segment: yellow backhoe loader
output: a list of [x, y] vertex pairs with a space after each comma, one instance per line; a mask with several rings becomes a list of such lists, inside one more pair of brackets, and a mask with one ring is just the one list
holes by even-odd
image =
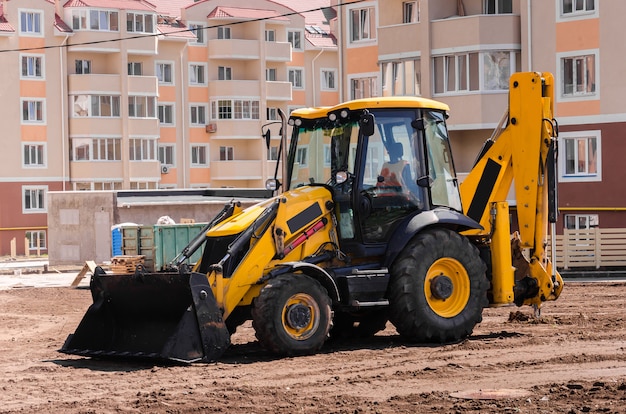
[[[546, 253], [548, 225], [556, 221], [556, 166], [557, 125], [552, 116], [554, 79], [549, 73], [515, 73], [510, 79], [509, 108], [500, 126], [484, 146], [470, 174], [460, 186], [455, 171], [446, 124], [448, 105], [419, 97], [390, 97], [355, 100], [332, 107], [294, 110], [288, 119], [291, 132], [288, 154], [285, 136], [281, 144], [283, 174], [267, 182], [278, 193], [272, 198], [244, 210], [234, 200], [184, 249], [168, 271], [149, 273], [140, 268], [132, 275], [108, 274], [98, 267], [89, 283], [93, 302], [74, 334], [69, 335], [60, 352], [93, 357], [151, 358], [185, 362], [216, 360], [224, 353], [237, 326], [250, 318], [261, 346], [281, 356], [316, 353], [330, 336], [365, 337], [382, 330], [389, 320], [406, 341], [441, 343], [458, 341], [468, 337], [482, 318], [483, 307], [511, 304], [539, 307], [545, 301], [558, 299], [563, 287], [563, 281]], [[513, 181], [515, 186], [518, 225], [512, 227], [506, 198]], [[204, 249], [201, 260], [193, 265], [185, 263], [198, 248]]]

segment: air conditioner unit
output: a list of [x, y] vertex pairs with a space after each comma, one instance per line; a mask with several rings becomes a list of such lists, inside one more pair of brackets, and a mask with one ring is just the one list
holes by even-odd
[[165, 165], [162, 165], [161, 168], [161, 172], [162, 174], [166, 174], [169, 173], [169, 166]]
[[210, 124], [206, 124], [206, 132], [209, 133], [215, 133], [217, 130], [217, 124], [215, 123], [208, 123]]

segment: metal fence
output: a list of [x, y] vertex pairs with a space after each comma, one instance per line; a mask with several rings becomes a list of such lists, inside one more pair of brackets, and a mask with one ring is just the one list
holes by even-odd
[[565, 269], [576, 268], [591, 268], [626, 267], [626, 228], [615, 228], [609, 229], [593, 228], [585, 230], [564, 230], [564, 235], [556, 235], [556, 262], [557, 268]]

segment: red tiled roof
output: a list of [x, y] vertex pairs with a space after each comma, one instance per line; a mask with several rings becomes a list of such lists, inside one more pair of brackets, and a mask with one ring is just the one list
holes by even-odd
[[61, 32], [70, 33], [74, 32], [73, 31], [63, 20], [59, 15], [55, 13], [55, 20], [54, 24], [55, 28]]
[[64, 4], [63, 8], [72, 7], [93, 7], [109, 9], [131, 10], [156, 12], [156, 6], [148, 1], [142, 0], [69, 0]]
[[9, 23], [4, 15], [3, 6], [3, 5], [0, 1], [0, 32], [5, 32], [3, 33], [10, 32], [15, 32], [15, 30], [11, 24]]
[[195, 39], [196, 35], [188, 30], [187, 26], [182, 24], [170, 23], [158, 23], [157, 26], [157, 30], [163, 35], [167, 37], [175, 37], [187, 39]]
[[330, 6], [331, 0], [272, 0], [296, 11], [304, 16], [306, 28], [313, 27], [320, 28], [322, 33], [313, 33], [306, 29], [305, 34], [305, 39], [315, 47], [326, 48], [331, 48], [337, 46], [336, 38], [330, 33], [330, 21], [336, 18], [336, 10]]
[[185, 8], [190, 5], [194, 4], [194, 0], [151, 0], [155, 2], [157, 9], [157, 13], [163, 16], [176, 17], [181, 17], [181, 9]]
[[242, 8], [218, 6], [206, 17], [211, 18], [226, 18], [249, 19], [265, 19], [283, 21], [290, 21], [287, 17], [280, 15], [277, 11], [273, 10]]

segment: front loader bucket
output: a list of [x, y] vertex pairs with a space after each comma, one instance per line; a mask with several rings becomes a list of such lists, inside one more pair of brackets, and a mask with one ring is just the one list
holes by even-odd
[[69, 335], [59, 352], [92, 357], [112, 357], [166, 360], [182, 362], [213, 361], [219, 358], [230, 344], [230, 337], [217, 304], [205, 275], [198, 273], [153, 273], [125, 275], [106, 274], [100, 269], [94, 272], [90, 285], [93, 301], [75, 332]]

